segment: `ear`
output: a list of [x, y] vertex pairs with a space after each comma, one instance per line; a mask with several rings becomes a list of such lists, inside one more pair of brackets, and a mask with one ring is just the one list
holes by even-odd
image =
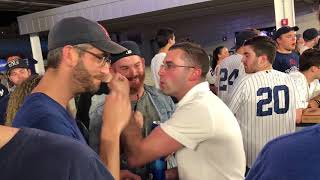
[[258, 57], [258, 62], [259, 66], [263, 66], [267, 64], [271, 64], [270, 63], [268, 59], [267, 55], [264, 54]]
[[190, 74], [188, 79], [191, 81], [196, 81], [202, 78], [201, 77], [202, 72], [201, 68], [191, 68], [193, 69], [191, 73]]
[[141, 58], [141, 62], [142, 62], [144, 69], [145, 67], [145, 59], [143, 58]]
[[312, 71], [310, 72], [316, 72], [319, 68], [315, 66], [311, 66], [309, 69]]
[[63, 63], [67, 65], [68, 66], [73, 67], [77, 65], [79, 58], [79, 54], [76, 49], [69, 45], [62, 47], [62, 56], [61, 63]]
[[173, 37], [169, 39], [168, 43], [172, 45], [175, 44], [175, 37]]

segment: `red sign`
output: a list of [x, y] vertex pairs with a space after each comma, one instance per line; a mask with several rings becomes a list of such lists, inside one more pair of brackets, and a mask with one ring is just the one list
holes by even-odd
[[281, 25], [283, 26], [287, 26], [288, 24], [288, 19], [286, 17], [285, 19], [281, 19]]

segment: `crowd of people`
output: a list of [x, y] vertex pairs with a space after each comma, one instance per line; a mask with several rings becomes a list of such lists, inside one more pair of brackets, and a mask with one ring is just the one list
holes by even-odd
[[[191, 42], [176, 42], [174, 29], [162, 28], [157, 31], [155, 38], [160, 50], [151, 61], [151, 74], [155, 82], [155, 86], [145, 85], [145, 59], [137, 43], [132, 41], [113, 42], [104, 28], [96, 22], [80, 17], [71, 17], [60, 20], [49, 32], [48, 41], [48, 65], [44, 75], [33, 74], [26, 60], [18, 56], [10, 56], [8, 60], [6, 76], [13, 86], [11, 92], [7, 91], [0, 100], [0, 159], [1, 179], [93, 179], [97, 180], [156, 179], [151, 167], [153, 162], [160, 159], [165, 160], [164, 179], [181, 179], [185, 180], [206, 179], [317, 179], [320, 175], [317, 168], [319, 159], [317, 137], [320, 131], [319, 126], [314, 126], [297, 131], [295, 126], [301, 122], [303, 109], [320, 107], [320, 51], [317, 47], [319, 42], [319, 34], [315, 28], [304, 30], [300, 44], [296, 34], [298, 27], [283, 26], [276, 31], [272, 37], [263, 36], [255, 29], [245, 29], [237, 34], [234, 48], [236, 52], [230, 56], [228, 47], [218, 46], [213, 51], [213, 60], [209, 59], [207, 52], [198, 44]], [[75, 99], [77, 104], [79, 97], [88, 99], [81, 102], [88, 106], [76, 115], [70, 109], [70, 102]], [[85, 116], [83, 122], [78, 116]]]

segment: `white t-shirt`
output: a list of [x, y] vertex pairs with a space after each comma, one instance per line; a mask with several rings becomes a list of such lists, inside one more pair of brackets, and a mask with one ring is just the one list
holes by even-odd
[[243, 56], [239, 54], [235, 54], [226, 58], [221, 62], [220, 67], [216, 72], [217, 76], [217, 80], [215, 84], [218, 88], [218, 92], [217, 93], [221, 100], [225, 102], [225, 103], [229, 103], [227, 101], [231, 92], [232, 92], [237, 81], [238, 81], [246, 75], [244, 67], [242, 61], [241, 61]]
[[220, 179], [218, 180], [231, 179], [235, 180], [244, 179], [245, 167], [245, 157], [241, 133], [237, 120], [227, 106], [216, 96], [210, 91], [208, 82], [203, 82], [193, 87], [180, 101], [177, 105], [176, 110], [170, 119], [160, 125], [161, 129], [185, 147], [176, 152], [176, 156], [179, 174], [179, 178], [183, 180], [203, 180]]
[[295, 131], [296, 113], [296, 109], [303, 108], [303, 105], [293, 80], [288, 74], [274, 70], [269, 70], [267, 71], [261, 71], [253, 74], [249, 74], [242, 79], [241, 80], [230, 95], [230, 104], [228, 105], [231, 111], [235, 114], [241, 128], [246, 156], [247, 165], [250, 169], [256, 159], [258, 154], [266, 143], [272, 139], [281, 135], [293, 132]]
[[320, 84], [318, 79], [316, 79], [309, 84], [308, 84], [307, 80], [304, 75], [300, 72], [298, 71], [294, 71], [289, 74], [290, 76], [294, 81], [301, 96], [302, 100], [304, 104], [304, 108], [307, 108], [309, 100], [316, 96], [320, 94]]
[[156, 54], [151, 61], [151, 71], [153, 79], [155, 83], [155, 86], [158, 90], [160, 87], [159, 88], [160, 79], [159, 75], [158, 73], [162, 64], [163, 64], [163, 62], [166, 56], [166, 53], [162, 52], [157, 54]]

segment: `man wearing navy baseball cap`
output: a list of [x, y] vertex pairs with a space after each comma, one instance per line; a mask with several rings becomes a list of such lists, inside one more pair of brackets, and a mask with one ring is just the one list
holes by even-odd
[[305, 50], [310, 49], [317, 45], [319, 40], [319, 33], [317, 29], [313, 28], [308, 28], [310, 29], [306, 29], [303, 33], [303, 38], [305, 42], [303, 46], [300, 49], [299, 53], [302, 54]]
[[[128, 50], [111, 40], [106, 30], [99, 23], [80, 17], [72, 17], [63, 19], [54, 25], [50, 31], [48, 37], [48, 68], [38, 85], [27, 98], [17, 113], [13, 123], [13, 127], [27, 127], [41, 129], [73, 138], [86, 145], [85, 139], [77, 126], [75, 119], [69, 113], [66, 109], [69, 101], [76, 95], [83, 92], [94, 92], [98, 90], [101, 82], [109, 82], [109, 86], [111, 90], [110, 96], [106, 97], [110, 103], [105, 105], [105, 108], [112, 112], [105, 116], [103, 120], [109, 126], [103, 126], [101, 134], [103, 144], [107, 144], [106, 153], [108, 157], [101, 157], [104, 162], [108, 167], [115, 179], [119, 179], [120, 174], [119, 170], [119, 140], [121, 132], [128, 122], [131, 114], [129, 98], [129, 86], [126, 78], [118, 74], [112, 75], [109, 71], [110, 62], [109, 57], [109, 53], [119, 53]], [[113, 126], [113, 121], [122, 121]]]
[[9, 57], [7, 63], [7, 74], [8, 78], [15, 86], [19, 85], [31, 75], [31, 71], [27, 63], [27, 59], [23, 59], [18, 56], [11, 56], [13, 57]]
[[283, 26], [276, 31], [274, 35], [274, 40], [276, 41], [277, 45], [277, 49], [275, 61], [273, 63], [273, 69], [283, 72], [289, 73], [289, 72], [293, 71], [297, 71], [299, 67], [299, 55], [295, 52], [294, 52], [296, 45], [296, 37], [295, 32], [299, 30], [300, 29], [296, 26], [292, 27], [288, 26]]

